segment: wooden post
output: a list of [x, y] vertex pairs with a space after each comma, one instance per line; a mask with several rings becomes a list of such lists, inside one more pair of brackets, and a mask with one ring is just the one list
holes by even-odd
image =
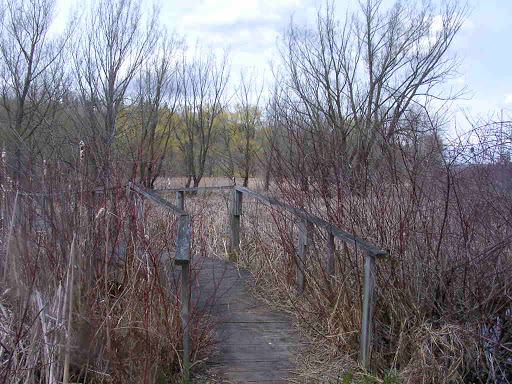
[[183, 333], [183, 368], [184, 380], [188, 382], [190, 375], [190, 347], [189, 324], [189, 304], [190, 290], [189, 281], [190, 259], [190, 241], [191, 229], [190, 216], [187, 214], [183, 214], [179, 216], [175, 264], [177, 265], [181, 265], [182, 270], [181, 309], [181, 313]]
[[[128, 208], [130, 213], [128, 223], [127, 222], [128, 228], [129, 238], [126, 247], [126, 255], [129, 260], [134, 254], [134, 243], [132, 248], [130, 245], [130, 238], [135, 240], [136, 236], [136, 209], [135, 205], [136, 193], [132, 187], [132, 182], [128, 182], [126, 191], [126, 195], [128, 200]], [[133, 216], [131, 213], [133, 208]]]
[[181, 294], [182, 302], [182, 306], [181, 313], [182, 317], [183, 335], [183, 360], [184, 380], [188, 382], [190, 375], [190, 347], [189, 343], [190, 341], [188, 319], [189, 321], [189, 275], [190, 263], [189, 262], [182, 264], [182, 290]]
[[139, 221], [142, 227], [142, 228], [144, 232], [144, 206], [145, 204], [143, 195], [137, 194], [136, 197], [137, 221]]
[[375, 282], [375, 256], [369, 253], [365, 257], [364, 274], [364, 295], [363, 302], [362, 325], [360, 344], [360, 360], [365, 368], [369, 368], [370, 362], [370, 351], [372, 336], [372, 322], [373, 302], [373, 298]]
[[47, 189], [46, 185], [47, 175], [47, 167], [46, 160], [43, 159], [42, 168], [42, 173], [41, 194], [40, 199], [41, 211], [41, 215], [46, 215], [47, 209], [46, 211], [47, 195]]
[[236, 262], [238, 260], [240, 249], [240, 218], [242, 210], [242, 198], [243, 194], [235, 188], [233, 188], [232, 191], [231, 218], [230, 222], [231, 226], [231, 240], [229, 256], [230, 261]]
[[176, 194], [176, 204], [181, 210], [185, 210], [184, 207], [184, 191], [177, 191]]
[[335, 272], [335, 236], [330, 232], [328, 232], [328, 255], [327, 272], [328, 276], [334, 276]]
[[297, 255], [296, 262], [297, 260], [297, 267], [296, 282], [297, 288], [300, 293], [304, 292], [305, 284], [305, 262], [308, 255], [308, 246], [310, 242], [309, 235], [309, 230], [310, 224], [304, 220], [299, 221], [299, 235]]

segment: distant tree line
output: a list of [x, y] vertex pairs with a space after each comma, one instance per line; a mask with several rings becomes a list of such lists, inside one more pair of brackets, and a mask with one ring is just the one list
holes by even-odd
[[246, 180], [255, 173], [257, 139], [262, 143], [263, 120], [261, 90], [256, 89], [256, 75], [248, 78], [242, 73], [240, 86], [230, 86], [229, 56], [217, 57], [210, 50], [199, 46], [194, 49], [187, 48], [185, 40], [169, 32], [159, 19], [159, 8], [142, 9], [140, 2], [129, 0], [92, 1], [82, 13], [73, 15], [63, 32], [55, 32], [56, 0], [7, 0], [2, 3], [0, 54], [1, 98], [0, 107], [1, 143], [9, 158], [9, 169], [18, 183], [36, 175], [43, 162], [59, 162], [76, 168], [80, 142], [84, 142], [88, 176], [103, 186], [115, 174], [136, 180], [151, 188], [160, 175], [186, 176], [188, 185], [197, 186], [204, 175], [243, 176]]

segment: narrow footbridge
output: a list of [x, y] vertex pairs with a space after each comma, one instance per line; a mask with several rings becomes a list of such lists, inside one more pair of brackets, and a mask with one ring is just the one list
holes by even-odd
[[[296, 261], [297, 267], [296, 285], [299, 292], [304, 290], [306, 261], [310, 242], [309, 232], [313, 225], [327, 231], [328, 248], [327, 273], [334, 274], [335, 237], [365, 253], [364, 291], [360, 345], [360, 361], [368, 367], [371, 343], [371, 318], [375, 280], [376, 259], [387, 257], [386, 252], [312, 214], [246, 188], [235, 186], [149, 190], [130, 182], [127, 187], [137, 205], [142, 198], [149, 199], [174, 212], [178, 217], [175, 264], [181, 266], [182, 279], [181, 306], [184, 335], [183, 361], [184, 377], [188, 381], [190, 368], [189, 329], [189, 303], [191, 297], [205, 311], [216, 317], [216, 331], [219, 341], [219, 352], [215, 361], [219, 377], [230, 382], [271, 382], [280, 383], [292, 377], [295, 366], [295, 354], [303, 345], [299, 336], [294, 331], [289, 318], [268, 308], [248, 291], [247, 284], [251, 277], [250, 273], [242, 269], [238, 269], [234, 263], [240, 250], [240, 221], [242, 214], [242, 194], [251, 196], [267, 204], [290, 212], [300, 219], [299, 236]], [[230, 228], [231, 239], [229, 252], [231, 261], [204, 258], [194, 269], [199, 272], [191, 279], [190, 252], [191, 220], [184, 208], [185, 192], [206, 189], [231, 189], [232, 193]], [[176, 203], [172, 204], [158, 195], [172, 192], [176, 193]]]
[[290, 319], [266, 307], [263, 302], [250, 294], [247, 288], [247, 281], [252, 278], [247, 270], [239, 270], [232, 262], [206, 258], [198, 263], [199, 272], [193, 284], [193, 295], [197, 295], [197, 303], [203, 310], [216, 317], [216, 331], [218, 342], [218, 353], [213, 359], [210, 370], [217, 378], [234, 383], [283, 383], [293, 375], [295, 356], [303, 345], [301, 338], [294, 332]]

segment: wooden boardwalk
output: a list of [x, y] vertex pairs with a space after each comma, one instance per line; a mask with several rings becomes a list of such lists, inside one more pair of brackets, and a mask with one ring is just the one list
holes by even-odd
[[219, 352], [211, 365], [217, 381], [235, 383], [284, 383], [293, 376], [295, 356], [302, 344], [299, 337], [292, 327], [290, 319], [283, 315], [269, 310], [263, 303], [248, 292], [247, 283], [251, 276], [248, 271], [237, 269], [235, 265], [226, 261], [211, 259], [206, 259], [201, 263], [199, 272], [193, 282], [193, 301], [198, 303], [199, 307], [215, 316]]

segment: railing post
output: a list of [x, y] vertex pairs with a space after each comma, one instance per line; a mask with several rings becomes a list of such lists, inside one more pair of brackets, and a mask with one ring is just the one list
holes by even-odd
[[299, 235], [297, 255], [296, 262], [297, 260], [297, 267], [296, 282], [297, 288], [300, 293], [304, 292], [305, 284], [305, 262], [308, 255], [308, 246], [310, 242], [309, 235], [309, 223], [302, 219], [299, 223]]
[[189, 277], [190, 263], [189, 262], [182, 264], [182, 290], [181, 294], [182, 298], [182, 311], [181, 309], [183, 332], [183, 363], [184, 377], [185, 381], [188, 381], [190, 376], [190, 351], [189, 320], [189, 294], [190, 296], [189, 287]]
[[242, 198], [243, 194], [235, 188], [233, 188], [232, 191], [231, 217], [230, 221], [231, 231], [231, 239], [229, 259], [236, 262], [238, 260], [240, 249], [240, 218], [242, 210]]
[[177, 207], [178, 207], [182, 210], [184, 210], [184, 205], [185, 207], [184, 200], [184, 191], [177, 191], [176, 194], [176, 203]]
[[[136, 193], [132, 187], [132, 182], [127, 182], [126, 194], [129, 212], [129, 216], [128, 227], [129, 234], [132, 239], [135, 239], [136, 235], [136, 206], [135, 208]], [[134, 248], [130, 247], [127, 242], [127, 255], [131, 260], [130, 256], [134, 255]], [[133, 207], [133, 215], [131, 214]]]
[[331, 232], [328, 232], [328, 256], [327, 271], [327, 275], [330, 276], [334, 276], [335, 272], [335, 237]]
[[137, 220], [140, 224], [141, 225], [143, 234], [145, 235], [144, 216], [145, 218], [144, 209], [145, 203], [144, 198], [142, 195], [138, 194], [137, 196], [136, 194], [136, 204], [137, 216]]
[[368, 368], [370, 364], [370, 351], [372, 336], [372, 323], [373, 301], [375, 282], [375, 271], [376, 269], [375, 256], [369, 253], [365, 257], [364, 274], [364, 291], [362, 321], [362, 326], [360, 342], [360, 360], [364, 367]]
[[184, 380], [188, 382], [190, 375], [190, 347], [189, 324], [189, 307], [190, 287], [189, 282], [190, 260], [190, 239], [191, 231], [190, 216], [186, 214], [179, 216], [175, 263], [177, 265], [181, 265], [182, 273], [181, 302], [181, 314], [183, 333], [183, 370]]

